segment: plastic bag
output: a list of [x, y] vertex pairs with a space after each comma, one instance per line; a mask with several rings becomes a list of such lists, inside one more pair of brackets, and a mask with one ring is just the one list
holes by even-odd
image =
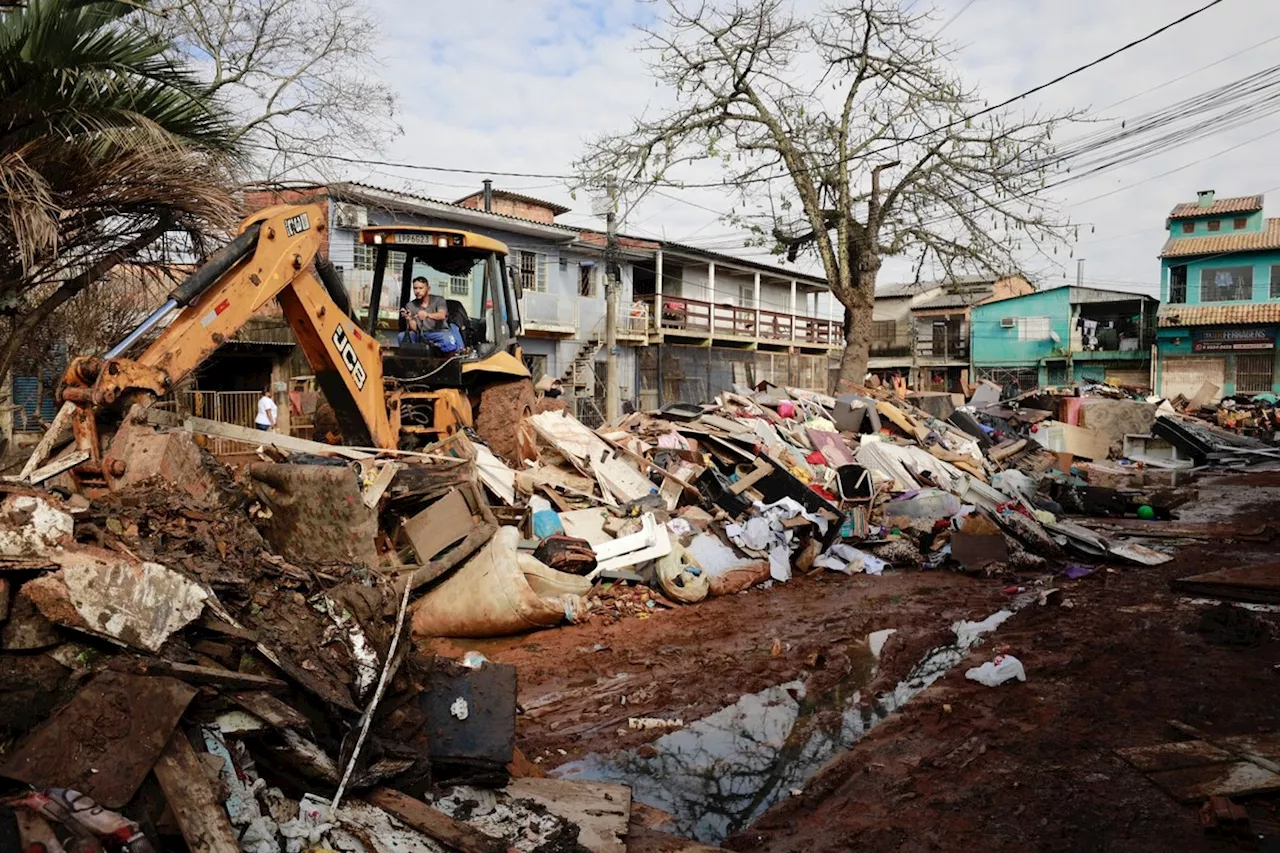
[[1002, 654], [978, 667], [967, 670], [965, 675], [967, 679], [975, 681], [989, 687], [995, 687], [1015, 678], [1019, 681], [1026, 682], [1025, 670], [1022, 664], [1015, 656]]

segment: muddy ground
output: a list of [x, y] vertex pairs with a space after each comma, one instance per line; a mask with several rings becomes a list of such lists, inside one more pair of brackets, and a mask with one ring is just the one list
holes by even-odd
[[[1056, 582], [1072, 607], [1029, 605], [1011, 618], [948, 674], [797, 788], [773, 793], [781, 801], [747, 827], [769, 798], [728, 818], [726, 848], [748, 851], [893, 850], [1066, 850], [1131, 851], [1232, 849], [1206, 840], [1192, 807], [1180, 806], [1113, 753], [1116, 749], [1182, 739], [1166, 722], [1177, 719], [1218, 735], [1273, 731], [1280, 721], [1280, 615], [1260, 614], [1262, 634], [1246, 632], [1246, 644], [1224, 645], [1229, 636], [1196, 630], [1211, 607], [1169, 592], [1170, 579], [1218, 567], [1273, 560], [1274, 542], [1180, 541], [1174, 561], [1162, 567], [1111, 566], [1076, 581]], [[518, 745], [527, 756], [548, 769], [595, 754], [627, 749], [643, 757], [664, 730], [629, 730], [629, 717], [700, 719], [750, 693], [797, 680], [809, 694], [860, 701], [870, 716], [875, 695], [883, 696], [932, 648], [952, 638], [948, 625], [960, 619], [978, 620], [1010, 604], [1009, 579], [978, 579], [947, 572], [913, 572], [881, 577], [825, 575], [674, 610], [657, 609], [648, 619], [603, 620], [503, 641], [439, 643], [436, 650], [454, 656], [472, 648], [519, 667], [521, 704]], [[1255, 525], [1280, 519], [1280, 473], [1215, 477], [1199, 481], [1200, 499], [1182, 513], [1184, 519]], [[1029, 680], [992, 689], [965, 680], [963, 673], [1006, 647], [1025, 664]], [[866, 634], [896, 628], [867, 683]], [[811, 726], [838, 725], [840, 706], [806, 707]], [[1025, 575], [1019, 582], [1034, 591], [1037, 579]], [[1274, 799], [1258, 806], [1275, 816]]]

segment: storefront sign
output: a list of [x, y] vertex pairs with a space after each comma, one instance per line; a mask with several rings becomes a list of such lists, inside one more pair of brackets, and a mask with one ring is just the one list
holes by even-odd
[[1193, 352], [1212, 352], [1266, 350], [1275, 349], [1275, 328], [1256, 328], [1192, 329]]

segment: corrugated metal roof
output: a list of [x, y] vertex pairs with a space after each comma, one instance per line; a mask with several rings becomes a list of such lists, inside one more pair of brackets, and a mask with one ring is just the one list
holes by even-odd
[[1232, 325], [1258, 323], [1280, 323], [1280, 303], [1251, 303], [1227, 305], [1163, 305], [1158, 311], [1158, 327], [1165, 328], [1211, 325]]
[[1211, 204], [1203, 207], [1197, 202], [1180, 203], [1174, 207], [1168, 218], [1172, 220], [1236, 213], [1254, 212], [1263, 209], [1263, 195], [1258, 195], [1218, 199]]
[[1167, 240], [1160, 254], [1160, 258], [1184, 257], [1200, 255], [1280, 249], [1280, 219], [1270, 218], [1265, 220], [1263, 231], [1257, 232], [1237, 232], [1194, 237], [1172, 237]]
[[980, 304], [990, 298], [991, 292], [976, 291], [968, 293], [944, 293], [913, 306], [911, 310], [925, 310], [943, 308], [969, 307]]

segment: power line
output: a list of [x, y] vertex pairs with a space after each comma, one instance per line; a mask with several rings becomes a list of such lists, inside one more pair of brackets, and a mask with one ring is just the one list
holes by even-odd
[[949, 19], [935, 32], [934, 37], [936, 38], [952, 24], [974, 4], [977, 0], [968, 0], [964, 6]]

